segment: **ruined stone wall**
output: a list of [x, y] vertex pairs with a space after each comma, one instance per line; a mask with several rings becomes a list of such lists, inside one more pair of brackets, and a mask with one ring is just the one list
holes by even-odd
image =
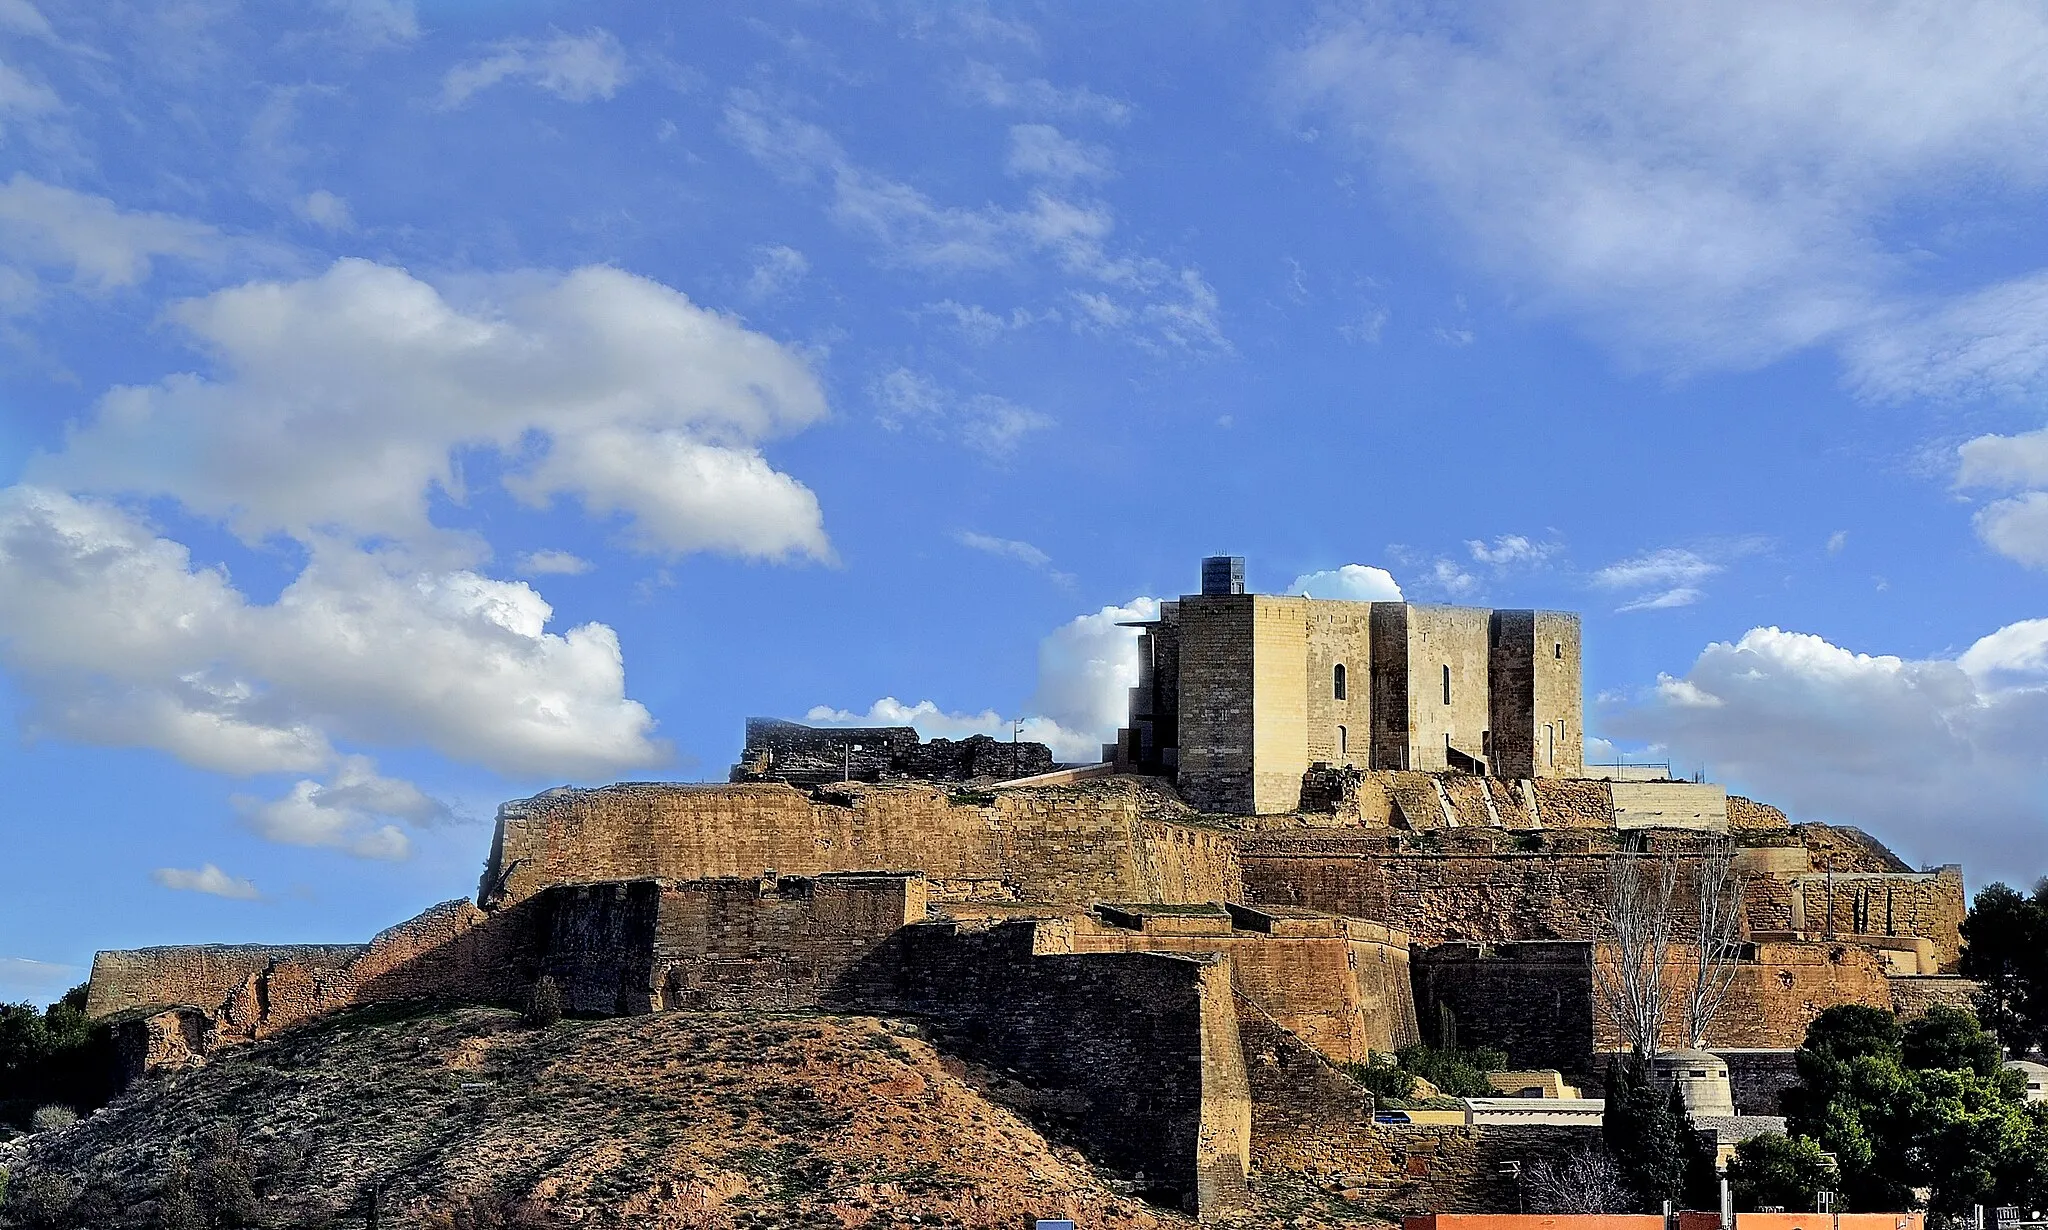
[[1541, 824], [1548, 828], [1611, 828], [1613, 824], [1613, 803], [1608, 783], [1603, 781], [1540, 778], [1532, 783]]
[[1858, 842], [1814, 852], [1816, 871], [1790, 877], [1789, 902], [1795, 928], [1810, 936], [1849, 935], [1923, 936], [1934, 942], [1939, 970], [1952, 973], [1960, 959], [1962, 943], [1960, 928], [1968, 909], [1960, 865], [1947, 865], [1932, 872], [1826, 871], [1822, 860], [1828, 853], [1843, 862], [1842, 849], [1860, 849]]
[[1037, 919], [984, 925], [933, 922], [905, 927], [863, 960], [841, 983], [843, 1002], [863, 1010], [910, 1013], [929, 1019], [938, 1043], [980, 1063], [1010, 1072], [1042, 1093], [1055, 1131], [1084, 1142], [1092, 1154], [1125, 1171], [1142, 1170], [1151, 1182], [1189, 1199], [1208, 1192], [1212, 1206], [1242, 1192], [1249, 1133], [1249, 1105], [1226, 963], [1217, 957], [1138, 953], [1040, 955]]
[[1789, 833], [1790, 825], [1784, 812], [1778, 808], [1737, 795], [1729, 795], [1728, 800], [1728, 818], [1731, 831], [1748, 835]]
[[339, 970], [362, 955], [367, 946], [358, 944], [286, 946], [238, 945], [189, 945], [96, 953], [88, 985], [87, 1016], [97, 1019], [130, 1008], [161, 1005], [189, 1005], [211, 1010], [225, 1003], [234, 991], [280, 962], [294, 962], [310, 970]]
[[1723, 1046], [1713, 1050], [1728, 1065], [1731, 1097], [1738, 1115], [1781, 1115], [1785, 1113], [1782, 1101], [1782, 1094], [1800, 1082], [1792, 1048], [1733, 1048]]
[[199, 946], [98, 953], [88, 993], [88, 1013], [96, 1018], [145, 1004], [182, 1004], [200, 1008], [210, 1022], [209, 1045], [260, 1038], [310, 1018], [358, 1004], [422, 997], [484, 1003], [516, 1001], [532, 978], [532, 920], [517, 908], [492, 915], [465, 900], [440, 904], [379, 934], [368, 945], [227, 948]]
[[1894, 976], [1890, 978], [1893, 1008], [1902, 1020], [1924, 1014], [1932, 1006], [1941, 1005], [1975, 1012], [1975, 999], [1984, 987], [1978, 980], [1949, 976]]
[[1217, 900], [1236, 895], [1236, 872], [1228, 841], [1213, 832], [1143, 818], [1142, 784], [1109, 779], [1076, 787], [1026, 788], [955, 798], [940, 788], [918, 785], [855, 786], [820, 799], [780, 784], [710, 786], [652, 785], [555, 792], [503, 808], [484, 882], [484, 900], [515, 900], [553, 884], [652, 878], [688, 881], [763, 874], [812, 875], [841, 871], [922, 870], [939, 898], [993, 895], [1050, 902], [1099, 900]]

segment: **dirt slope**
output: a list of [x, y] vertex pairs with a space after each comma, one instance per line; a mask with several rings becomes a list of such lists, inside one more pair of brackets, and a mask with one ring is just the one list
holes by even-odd
[[6, 1213], [20, 1224], [158, 1226], [244, 1203], [261, 1226], [365, 1227], [372, 1190], [378, 1191], [376, 1227], [687, 1227], [904, 1224], [1021, 1227], [1032, 1217], [1072, 1217], [1080, 1227], [1189, 1227], [1190, 1218], [1146, 1204], [982, 1094], [965, 1068], [895, 1022], [819, 1015], [673, 1013], [530, 1028], [511, 1013], [471, 1008], [440, 1011], [360, 1011], [219, 1057], [200, 1071], [148, 1083], [76, 1127], [37, 1137], [3, 1164], [13, 1169]]

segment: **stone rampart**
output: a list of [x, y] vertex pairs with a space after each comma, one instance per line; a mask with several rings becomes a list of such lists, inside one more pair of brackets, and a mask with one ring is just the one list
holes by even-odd
[[669, 1009], [801, 1009], [822, 1006], [846, 972], [899, 928], [926, 918], [925, 881], [917, 874], [841, 873], [816, 877], [740, 878], [687, 882], [648, 880], [553, 887], [534, 898], [543, 941], [540, 967], [560, 983], [567, 1011], [591, 1014], [636, 1014]]
[[934, 922], [904, 927], [846, 974], [837, 991], [840, 1002], [866, 1010], [914, 1014], [929, 1021], [939, 1043], [978, 1063], [1012, 1072], [1037, 1091], [1053, 1127], [1119, 1169], [1144, 1172], [1150, 1182], [1208, 1213], [1242, 1199], [1250, 1129], [1250, 1105], [1227, 961], [1212, 954], [1042, 952], [1039, 919], [989, 923]]
[[1125, 919], [1125, 925], [1107, 925], [1084, 920], [1072, 930], [1072, 947], [1077, 952], [1216, 952], [1229, 956], [1237, 989], [1310, 1045], [1339, 1062], [1364, 1062], [1372, 1051], [1390, 1051], [1419, 1040], [1411, 984], [1407, 936], [1376, 925], [1308, 912], [1275, 912], [1235, 906], [1215, 909], [1213, 929], [1185, 926], [1188, 916], [1147, 912], [1141, 905], [1125, 911], [1104, 909], [1104, 916]]
[[938, 900], [990, 896], [1053, 902], [1083, 902], [1108, 899], [1176, 901], [1222, 900], [1240, 895], [1235, 849], [1229, 834], [1148, 818], [1147, 786], [1131, 779], [1107, 779], [1075, 786], [959, 794], [926, 785], [851, 786], [811, 795], [785, 785], [622, 785], [593, 790], [555, 791], [503, 807], [481, 891], [484, 902], [515, 900], [554, 884], [656, 878], [684, 881], [779, 874], [808, 876], [841, 871], [921, 870]]
[[309, 971], [339, 971], [363, 955], [366, 944], [283, 946], [243, 945], [194, 945], [97, 952], [88, 984], [87, 1015], [95, 1019], [128, 1009], [151, 1006], [189, 1005], [211, 1010], [221, 1007], [236, 990], [280, 963], [291, 963]]

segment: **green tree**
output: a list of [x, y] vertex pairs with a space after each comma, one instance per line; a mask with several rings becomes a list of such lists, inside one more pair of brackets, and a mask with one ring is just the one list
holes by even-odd
[[2003, 1056], [1997, 1039], [1980, 1025], [1977, 1017], [1967, 1011], [1945, 1005], [1935, 1005], [1901, 1029], [1900, 1054], [1906, 1067], [1918, 1070], [1937, 1069], [1968, 1072], [1987, 1078], [1998, 1078], [2003, 1070]]
[[2048, 878], [2036, 884], [2030, 897], [2000, 882], [1979, 890], [1960, 930], [1965, 944], [1958, 972], [1984, 984], [1975, 1002], [1979, 1018], [2015, 1054], [2048, 1042]]
[[1791, 1211], [1814, 1210], [1819, 1190], [1836, 1190], [1836, 1169], [1817, 1142], [1805, 1136], [1791, 1136], [1781, 1133], [1765, 1133], [1739, 1143], [1726, 1171], [1739, 1209], [1751, 1211], [1770, 1206]]
[[1608, 1065], [1602, 1132], [1607, 1149], [1635, 1193], [1637, 1211], [1658, 1211], [1664, 1201], [1683, 1202], [1689, 1173], [1689, 1129], [1674, 1088], [1668, 1091], [1658, 1087], [1645, 1062], [1634, 1056], [1620, 1056]]

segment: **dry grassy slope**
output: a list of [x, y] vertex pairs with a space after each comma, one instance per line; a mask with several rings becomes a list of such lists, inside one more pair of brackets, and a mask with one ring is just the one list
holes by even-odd
[[381, 1227], [500, 1224], [465, 1212], [528, 1198], [530, 1224], [661, 1228], [748, 1225], [859, 1226], [883, 1221], [1016, 1228], [1032, 1217], [1072, 1217], [1080, 1227], [1186, 1227], [1188, 1219], [1120, 1193], [1073, 1151], [1051, 1145], [1018, 1116], [982, 1096], [963, 1067], [898, 1025], [869, 1018], [787, 1014], [668, 1014], [531, 1028], [502, 1010], [361, 1011], [227, 1053], [197, 1072], [148, 1083], [75, 1128], [37, 1138], [15, 1170], [54, 1169], [107, 1191], [119, 1225], [154, 1225], [152, 1202], [177, 1154], [196, 1155], [215, 1124], [234, 1122], [250, 1159], [266, 1225], [360, 1227], [370, 1184], [383, 1187]]

